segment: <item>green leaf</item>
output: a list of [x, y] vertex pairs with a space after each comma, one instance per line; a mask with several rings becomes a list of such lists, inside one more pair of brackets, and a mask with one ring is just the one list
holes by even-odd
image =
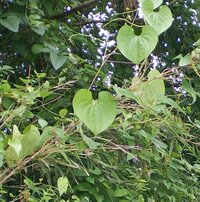
[[62, 118], [64, 118], [66, 115], [68, 111], [66, 108], [64, 108], [59, 111], [59, 116]]
[[44, 32], [48, 29], [43, 25], [38, 25], [36, 26], [31, 26], [31, 29], [38, 34], [42, 36], [46, 33]]
[[42, 52], [43, 52], [43, 45], [39, 44], [34, 44], [31, 49], [34, 54], [38, 54]]
[[25, 6], [26, 5], [26, 1], [22, 0], [16, 0], [16, 3], [22, 6]]
[[47, 141], [54, 136], [54, 132], [57, 131], [57, 128], [50, 126], [48, 126], [44, 128], [42, 133], [40, 139], [38, 146], [40, 147]]
[[86, 144], [88, 145], [90, 149], [95, 149], [102, 144], [99, 143], [94, 141], [89, 137], [88, 138], [85, 134], [84, 136], [82, 129], [80, 127], [80, 132], [83, 139]]
[[159, 7], [159, 11], [154, 11], [154, 4], [153, 2], [149, 0], [145, 0], [142, 4], [142, 11], [144, 15], [145, 20], [147, 21], [149, 25], [150, 25], [160, 34], [165, 31], [171, 26], [173, 19], [172, 14], [170, 10], [167, 5], [161, 6]]
[[177, 109], [184, 114], [185, 114], [185, 112], [175, 101], [170, 98], [167, 97], [163, 95], [164, 96], [159, 95], [161, 96], [158, 96], [159, 101], [161, 101], [161, 102], [169, 105]]
[[152, 141], [156, 147], [160, 148], [167, 149], [168, 146], [164, 143], [157, 139], [153, 138]]
[[87, 137], [87, 136], [83, 134], [81, 135], [86, 144], [88, 145], [90, 149], [95, 149], [102, 144], [99, 143], [94, 141], [89, 137]]
[[189, 82], [185, 79], [184, 79], [182, 83], [182, 86], [184, 90], [192, 96], [193, 100], [192, 104], [196, 101], [197, 97], [197, 94], [194, 89]]
[[38, 119], [38, 121], [39, 125], [43, 128], [47, 126], [48, 124], [48, 122], [46, 120], [42, 119]]
[[22, 142], [23, 149], [21, 154], [19, 155], [21, 155], [21, 159], [22, 159], [27, 156], [31, 154], [31, 153], [35, 151], [38, 146], [40, 142], [40, 133], [37, 127], [33, 125], [29, 126], [26, 132], [24, 132], [21, 142]]
[[18, 116], [20, 116], [21, 117], [26, 110], [26, 106], [24, 105], [20, 105], [20, 106], [12, 111], [13, 115]]
[[50, 52], [50, 57], [52, 64], [55, 69], [56, 70], [57, 70], [65, 63], [67, 59], [66, 56], [60, 55], [58, 55], [58, 54], [54, 52]]
[[[188, 54], [183, 57], [182, 54], [181, 54], [179, 58], [180, 58], [179, 62], [179, 66], [184, 67], [182, 66], [186, 66], [192, 63], [192, 59], [191, 54]], [[177, 56], [176, 58], [178, 58]]]
[[28, 119], [30, 119], [34, 117], [34, 115], [31, 111], [27, 110], [24, 112], [22, 117]]
[[115, 189], [114, 196], [116, 197], [120, 197], [125, 196], [129, 194], [129, 191], [126, 189], [117, 189], [116, 191]]
[[136, 64], [138, 64], [143, 60], [148, 57], [150, 53], [154, 50], [158, 41], [158, 35], [156, 31], [152, 27], [147, 25], [143, 26], [142, 31], [140, 35], [136, 35], [134, 30], [129, 26], [125, 24], [123, 27], [121, 27], [118, 33], [117, 37], [117, 41], [118, 47], [121, 53], [127, 58]]
[[115, 118], [116, 114], [116, 103], [113, 97], [109, 92], [103, 91], [99, 93], [98, 100], [93, 100], [91, 91], [84, 89], [82, 89], [78, 91], [74, 97], [73, 102], [73, 106], [75, 114], [79, 117], [82, 122], [96, 135], [102, 132], [108, 128], [113, 122]]
[[148, 74], [148, 80], [145, 82], [138, 82], [138, 77], [132, 80], [132, 84], [130, 88], [135, 96], [137, 97], [137, 100], [135, 101], [139, 102], [137, 103], [144, 107], [152, 107], [158, 104], [158, 96], [166, 94], [165, 93], [165, 87], [164, 82], [159, 71], [157, 70], [151, 70]]
[[163, 180], [163, 184], [167, 187], [168, 191], [171, 185], [171, 183], [166, 180]]
[[136, 95], [132, 94], [134, 93], [129, 90], [130, 89], [125, 89], [115, 86], [113, 86], [113, 88], [119, 96], [124, 96], [132, 99], [138, 102], [139, 102], [139, 99]]
[[145, 200], [143, 196], [143, 195], [140, 194], [138, 197], [138, 202], [145, 202]]
[[[40, 79], [45, 77], [46, 75], [46, 73], [45, 72], [39, 73], [38, 72], [34, 70], [34, 72], [36, 75], [36, 77]], [[45, 88], [47, 88], [46, 86], [47, 84], [49, 89], [50, 88], [49, 83], [49, 81], [44, 81], [46, 82], [41, 85]]]
[[4, 154], [2, 153], [0, 153], [0, 168], [3, 166], [4, 162]]
[[9, 16], [4, 19], [0, 19], [0, 24], [1, 24], [8, 29], [14, 32], [18, 32], [19, 28], [20, 20], [17, 16]]
[[163, 94], [164, 96], [165, 92], [165, 87], [163, 79], [162, 80], [161, 75], [159, 71], [155, 69], [153, 70], [151, 70], [148, 75], [148, 85], [150, 85], [153, 90], [154, 90], [155, 94]]
[[19, 139], [17, 138], [13, 138], [8, 140], [8, 145], [12, 147], [16, 153], [19, 158], [20, 151], [21, 153], [22, 145]]
[[200, 120], [195, 119], [194, 123], [195, 121], [195, 125], [193, 122], [194, 125], [200, 129]]
[[19, 146], [14, 149], [13, 146], [13, 145], [8, 147], [5, 152], [5, 160], [9, 167], [11, 167], [15, 166], [18, 162], [26, 157], [36, 150], [40, 144], [40, 134], [37, 128], [37, 127], [33, 126], [28, 127], [26, 132], [18, 137], [18, 139], [20, 142], [22, 147], [20, 151], [19, 155], [17, 155], [16, 148], [19, 149]]
[[12, 67], [7, 65], [2, 65], [4, 66], [0, 66], [0, 73], [4, 74], [3, 73], [5, 74], [9, 72], [11, 73], [15, 73], [14, 72]]
[[200, 173], [200, 164], [194, 164], [193, 168], [195, 171]]
[[[160, 6], [163, 2], [163, 0], [148, 0], [151, 1], [153, 3], [153, 7], [154, 9]], [[147, 0], [139, 0], [139, 4], [140, 2], [141, 4]]]
[[144, 107], [152, 107], [158, 104], [158, 96], [160, 95], [164, 95], [165, 93], [165, 87], [164, 82], [159, 71], [157, 70], [151, 70], [148, 75], [148, 80], [145, 82], [142, 81], [139, 77], [135, 77], [132, 79], [132, 83], [129, 89], [123, 89], [115, 86], [113, 87], [115, 91], [116, 91], [118, 95], [123, 95], [129, 98], [133, 99], [140, 105]]
[[19, 131], [17, 126], [15, 125], [13, 125], [13, 138], [18, 138], [21, 134]]
[[68, 186], [69, 186], [69, 182], [67, 178], [65, 177], [59, 177], [57, 181], [57, 185], [60, 196], [67, 192]]
[[65, 131], [61, 128], [54, 127], [55, 133], [58, 137], [62, 138], [65, 137]]

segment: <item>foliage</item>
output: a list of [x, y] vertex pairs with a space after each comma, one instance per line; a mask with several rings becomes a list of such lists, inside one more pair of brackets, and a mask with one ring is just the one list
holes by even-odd
[[[92, 34], [81, 31], [80, 27], [86, 22], [87, 27], [90, 23], [87, 18], [92, 12], [104, 10], [104, 6], [109, 5], [106, 0], [94, 10], [93, 8], [97, 1], [75, 1], [23, 0], [7, 1], [0, 1], [0, 22], [2, 46], [2, 57], [0, 76], [0, 181], [0, 195], [1, 201], [68, 201], [80, 202], [95, 201], [100, 202], [107, 201], [132, 202], [155, 201], [198, 201], [200, 197], [200, 190], [199, 179], [200, 175], [199, 142], [200, 121], [199, 110], [199, 40], [195, 44], [193, 50], [180, 50], [172, 58], [163, 56], [165, 50], [158, 52], [163, 43], [173, 44], [173, 40], [169, 41], [168, 34], [174, 26], [172, 16], [176, 16], [175, 7], [181, 8], [185, 12], [186, 8], [182, 5], [152, 0], [140, 0], [144, 16], [142, 21], [134, 8], [137, 4], [128, 4], [124, 0], [125, 10], [120, 10], [121, 1], [112, 1], [117, 12], [106, 21], [103, 28], [118, 31], [110, 37], [116, 37], [117, 45], [109, 46], [109, 40], [98, 35], [98, 26], [93, 28]], [[165, 67], [159, 68], [160, 62], [173, 63], [178, 65], [170, 68]], [[96, 48], [106, 43], [102, 50], [103, 54], [97, 55]], [[180, 77], [181, 72], [185, 78], [173, 83], [175, 76]], [[152, 58], [154, 54], [161, 60], [156, 63]], [[179, 91], [172, 85], [179, 85]], [[71, 9], [64, 7], [69, 5]]]
[[116, 115], [116, 103], [113, 96], [109, 92], [103, 91], [99, 93], [98, 100], [93, 100], [92, 97], [91, 92], [85, 89], [82, 89], [77, 92], [75, 96], [74, 95], [73, 104], [74, 112], [80, 119], [93, 133], [97, 135], [105, 130], [112, 124], [115, 119]]

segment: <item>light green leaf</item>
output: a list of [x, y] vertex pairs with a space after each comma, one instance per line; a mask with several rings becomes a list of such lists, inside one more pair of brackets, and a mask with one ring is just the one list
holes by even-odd
[[184, 79], [182, 83], [182, 86], [184, 90], [192, 96], [193, 100], [192, 104], [196, 101], [197, 97], [197, 94], [194, 89], [189, 82], [185, 79]]
[[[36, 77], [39, 78], [44, 78], [46, 75], [46, 73], [42, 72], [43, 73], [38, 73], [34, 72], [36, 73]], [[47, 87], [45, 86], [49, 84], [49, 81], [44, 81], [46, 82], [41, 85], [45, 88]]]
[[46, 120], [42, 119], [38, 119], [38, 121], [39, 125], [43, 128], [47, 126], [48, 124], [48, 122]]
[[165, 92], [165, 87], [163, 79], [162, 80], [161, 75], [159, 71], [155, 69], [153, 70], [151, 70], [148, 75], [148, 86], [149, 84], [156, 94], [163, 94], [164, 96]]
[[200, 173], [200, 164], [194, 164], [193, 168], [195, 171]]
[[127, 58], [136, 64], [138, 64], [143, 60], [149, 56], [149, 55], [154, 49], [158, 41], [158, 35], [156, 31], [152, 27], [147, 25], [143, 26], [142, 31], [140, 35], [136, 35], [134, 30], [129, 26], [125, 24], [123, 27], [121, 27], [118, 33], [117, 37], [117, 41], [118, 47], [121, 53]]
[[89, 147], [91, 149], [95, 149], [102, 144], [99, 143], [94, 141], [89, 137], [88, 138], [85, 134], [84, 136], [82, 129], [80, 127], [80, 133], [84, 141]]
[[[165, 87], [164, 82], [159, 71], [157, 70], [151, 70], [148, 74], [148, 79], [147, 81], [138, 83], [138, 79], [133, 79], [132, 82], [131, 89], [133, 93], [137, 98], [137, 100], [135, 101], [139, 102], [137, 103], [144, 107], [152, 107], [158, 104], [158, 96], [166, 94], [165, 93]], [[135, 88], [132, 87], [136, 86], [135, 87]], [[136, 81], [136, 85], [135, 83]]]
[[167, 149], [168, 146], [164, 143], [157, 139], [153, 138], [152, 141], [156, 147], [160, 148]]
[[165, 93], [165, 87], [164, 82], [159, 71], [157, 70], [151, 70], [148, 75], [148, 80], [144, 82], [139, 77], [135, 77], [132, 79], [132, 83], [129, 89], [123, 89], [115, 86], [113, 87], [115, 91], [116, 91], [118, 95], [123, 95], [129, 98], [133, 99], [140, 105], [144, 107], [152, 107], [158, 104], [158, 98], [156, 98], [160, 95], [164, 95]]
[[25, 132], [24, 133], [21, 140], [23, 148], [22, 152], [20, 153], [21, 157], [21, 159], [22, 159], [27, 156], [31, 154], [31, 153], [35, 151], [35, 150], [38, 146], [40, 142], [40, 133], [38, 129], [38, 128], [33, 125], [29, 126], [31, 127], [28, 127], [27, 131]]
[[0, 73], [5, 73], [9, 72], [14, 73], [13, 68], [12, 67], [7, 65], [2, 65], [4, 66], [0, 66]]
[[148, 24], [152, 26], [158, 33], [159, 34], [165, 31], [171, 26], [173, 19], [172, 14], [170, 10], [167, 5], [161, 6], [159, 7], [159, 11], [154, 11], [154, 6], [153, 2], [149, 0], [145, 0], [142, 4], [142, 11], [144, 15], [145, 20], [149, 23]]
[[124, 96], [132, 99], [138, 102], [139, 102], [139, 99], [136, 95], [132, 94], [134, 93], [129, 90], [130, 89], [125, 89], [115, 86], [113, 86], [113, 88], [119, 96]]
[[114, 196], [116, 197], [120, 197], [125, 196], [129, 194], [129, 191], [126, 189], [118, 189], [114, 191]]
[[167, 104], [177, 109], [184, 114], [185, 114], [185, 112], [175, 101], [170, 98], [167, 97], [163, 95], [164, 96], [159, 95], [161, 96], [158, 96], [158, 100], [162, 102], [163, 103]]
[[13, 148], [17, 155], [18, 158], [20, 153], [21, 152], [22, 146], [22, 145], [19, 139], [17, 138], [13, 138], [8, 140], [8, 145]]
[[65, 177], [59, 177], [57, 181], [57, 185], [60, 196], [67, 192], [68, 186], [69, 186], [69, 182], [67, 178]]
[[[11, 167], [15, 166], [18, 162], [26, 157], [36, 150], [40, 144], [40, 135], [39, 131], [36, 126], [31, 125], [33, 126], [28, 127], [26, 132], [25, 132], [17, 138], [20, 142], [22, 147], [19, 153], [19, 155], [17, 155], [16, 150], [11, 145], [6, 149], [5, 154], [5, 160], [9, 167]], [[19, 147], [20, 146], [16, 147], [19, 151]]]
[[58, 137], [63, 138], [65, 135], [65, 131], [61, 128], [54, 127], [55, 132]]
[[84, 141], [89, 147], [91, 149], [95, 149], [102, 144], [99, 143], [94, 141], [89, 137], [85, 136], [87, 135], [81, 134], [82, 137]]
[[[160, 6], [163, 2], [163, 0], [148, 0], [152, 2], [154, 6], [153, 7], [154, 9]], [[140, 2], [141, 4], [145, 1], [147, 0], [139, 0], [139, 4]]]
[[54, 136], [55, 129], [57, 131], [55, 128], [56, 127], [48, 126], [44, 128], [42, 133], [40, 137], [40, 140], [38, 146], [40, 147], [47, 141]]
[[[4, 154], [2, 153], [0, 153], [0, 168], [3, 166], [4, 162]], [[1, 142], [0, 144], [1, 146]]]
[[8, 29], [14, 32], [18, 32], [19, 28], [20, 20], [17, 16], [9, 16], [4, 19], [0, 19], [0, 24], [1, 24]]
[[31, 49], [34, 54], [38, 54], [42, 52], [43, 52], [43, 45], [41, 44], [34, 44]]
[[108, 128], [113, 122], [115, 118], [116, 114], [116, 103], [113, 97], [109, 92], [103, 91], [99, 93], [98, 100], [93, 100], [91, 91], [84, 89], [82, 89], [78, 91], [74, 97], [73, 102], [73, 106], [75, 114], [79, 117], [82, 122], [96, 135], [102, 132]]
[[163, 180], [163, 184], [167, 187], [168, 190], [172, 184], [166, 180]]
[[64, 118], [66, 115], [68, 111], [66, 108], [64, 108], [59, 111], [59, 116], [62, 118]]
[[145, 200], [143, 196], [143, 195], [140, 194], [138, 197], [138, 202], [145, 202]]
[[24, 105], [20, 105], [20, 106], [12, 111], [13, 115], [18, 116], [20, 116], [21, 117], [26, 110], [26, 106]]
[[192, 60], [191, 54], [188, 54], [183, 57], [181, 54], [179, 58], [180, 58], [179, 62], [179, 66], [182, 66], [180, 67], [185, 66], [191, 64]]
[[141, 106], [147, 108], [145, 107], [150, 107], [150, 108], [156, 105], [157, 103], [158, 105], [158, 100], [155, 93], [154, 89], [151, 85], [147, 83], [143, 83], [138, 90], [134, 91], [133, 93], [136, 97], [137, 95], [138, 104], [141, 105]]
[[44, 32], [48, 29], [43, 25], [42, 24], [35, 26], [31, 26], [31, 29], [38, 34], [42, 36], [46, 33]]
[[16, 138], [20, 136], [21, 134], [19, 131], [17, 126], [15, 125], [13, 125], [13, 138]]
[[55, 69], [56, 70], [57, 70], [65, 63], [67, 59], [66, 57], [67, 56], [59, 55], [55, 52], [50, 52], [50, 57], [52, 64]]
[[200, 129], [200, 120], [195, 119], [195, 124], [194, 125]]
[[30, 110], [26, 110], [23, 114], [22, 118], [30, 119], [34, 117], [34, 115]]

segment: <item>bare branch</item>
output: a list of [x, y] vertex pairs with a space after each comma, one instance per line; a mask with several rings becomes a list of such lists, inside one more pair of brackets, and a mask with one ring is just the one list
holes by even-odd
[[87, 8], [95, 5], [98, 1], [99, 0], [89, 0], [91, 1], [87, 1], [75, 7], [68, 11], [64, 12], [60, 14], [55, 15], [50, 17], [50, 19], [61, 19], [67, 16], [68, 15], [69, 15], [78, 11], [80, 11], [84, 9], [85, 8]]

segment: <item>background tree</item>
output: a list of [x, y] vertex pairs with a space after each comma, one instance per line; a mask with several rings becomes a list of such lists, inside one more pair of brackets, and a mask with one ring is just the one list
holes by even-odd
[[[88, 1], [62, 0], [0, 0], [0, 74], [1, 78], [0, 87], [0, 170], [0, 195], [1, 201], [110, 201], [198, 201], [200, 197], [199, 173], [200, 169], [199, 156], [199, 130], [200, 126], [199, 107], [199, 45], [198, 41], [199, 21], [199, 13], [198, 6], [200, 1], [183, 1], [125, 0], [102, 1], [92, 0]], [[147, 14], [162, 11], [162, 5], [166, 5], [173, 17], [165, 15], [167, 26], [163, 32], [159, 33]], [[133, 37], [142, 35], [141, 27], [149, 26], [150, 31], [147, 36], [156, 41], [155, 47], [149, 47], [153, 40], [148, 40], [148, 45], [143, 44], [137, 49], [137, 44], [133, 42]], [[128, 49], [132, 42], [134, 51]], [[136, 56], [131, 53], [137, 51], [141, 52]]]

